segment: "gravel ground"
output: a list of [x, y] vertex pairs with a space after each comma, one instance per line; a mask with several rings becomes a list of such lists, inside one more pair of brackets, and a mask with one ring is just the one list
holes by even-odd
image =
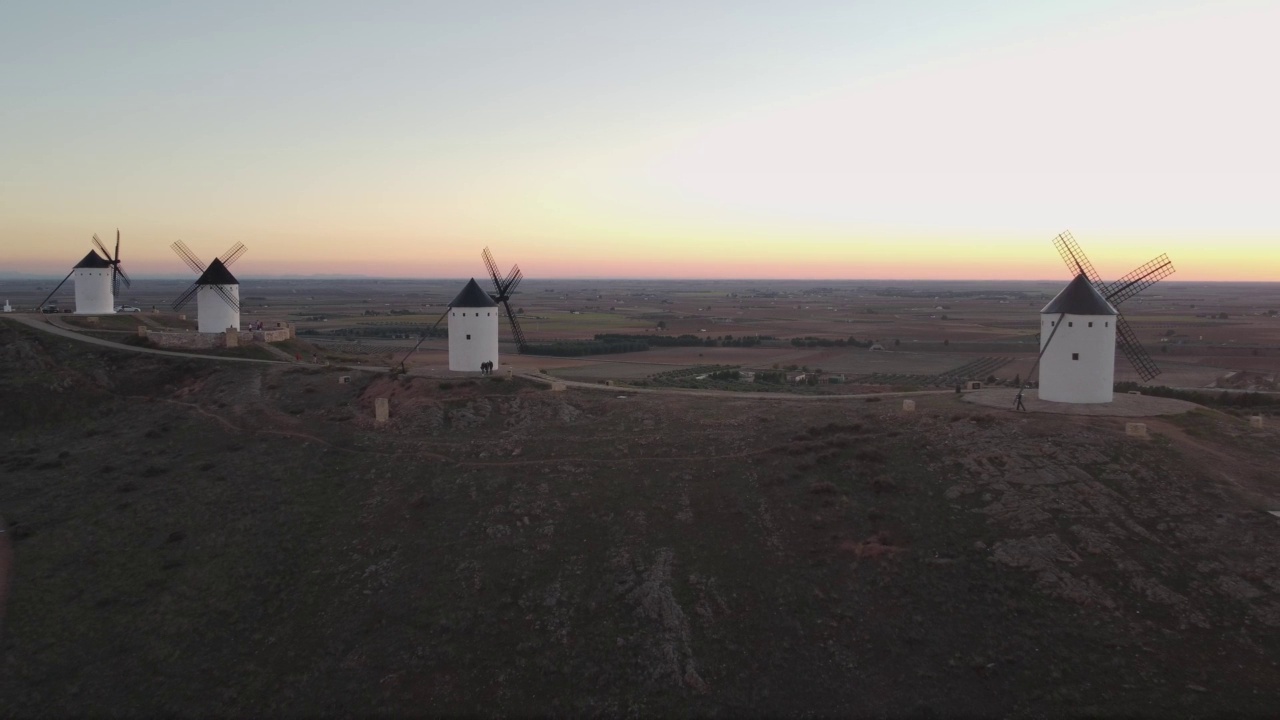
[[[1024, 393], [1024, 404], [1028, 412], [1113, 417], [1144, 417], [1182, 414], [1201, 407], [1195, 403], [1167, 398], [1117, 393], [1112, 403], [1094, 404], [1073, 404], [1044, 401], [1039, 399], [1035, 390]], [[1017, 390], [1012, 388], [992, 388], [964, 394], [965, 401], [989, 407], [1013, 409]]]

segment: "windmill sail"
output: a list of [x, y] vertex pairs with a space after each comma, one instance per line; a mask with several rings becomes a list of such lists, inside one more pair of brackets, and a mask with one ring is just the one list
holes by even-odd
[[492, 295], [494, 301], [503, 306], [511, 328], [511, 333], [519, 353], [526, 353], [528, 349], [524, 334], [519, 324], [516, 313], [511, 309], [509, 301], [512, 294], [523, 278], [523, 274], [518, 265], [513, 265], [505, 279], [499, 274], [498, 267], [487, 247], [482, 251], [482, 257], [494, 286], [495, 294]]

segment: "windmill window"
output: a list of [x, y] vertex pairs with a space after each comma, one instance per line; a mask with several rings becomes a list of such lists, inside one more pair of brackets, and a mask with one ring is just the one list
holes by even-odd
[[1079, 359], [1079, 353], [1072, 353], [1072, 360], [1074, 361], [1078, 361]]
[[467, 340], [469, 340], [471, 339], [471, 335], [469, 334], [467, 334], [466, 337]]
[[1105, 323], [1104, 322], [1104, 327], [1109, 327], [1109, 321]]
[[1093, 327], [1093, 323], [1091, 320], [1088, 324], [1088, 327]]
[[1071, 321], [1069, 321], [1068, 324], [1069, 327], [1073, 327], [1073, 322]]

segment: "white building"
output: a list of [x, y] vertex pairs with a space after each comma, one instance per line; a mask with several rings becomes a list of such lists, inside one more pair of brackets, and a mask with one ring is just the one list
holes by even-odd
[[110, 262], [91, 250], [73, 269], [76, 308], [74, 313], [87, 315], [110, 314], [114, 312], [114, 295], [112, 281], [112, 271]]
[[[199, 287], [197, 294], [198, 333], [223, 333], [229, 328], [240, 330], [239, 295], [239, 283], [226, 267], [220, 259], [215, 258], [195, 283]], [[234, 305], [227, 301], [228, 296], [234, 301]]]
[[1041, 400], [1068, 403], [1108, 403], [1113, 399], [1117, 311], [1081, 273], [1041, 310], [1041, 353], [1038, 394]]
[[482, 363], [493, 362], [492, 369], [496, 371], [499, 367], [498, 337], [499, 333], [499, 310], [497, 304], [472, 278], [450, 304], [448, 323], [449, 369], [453, 371], [480, 372]]

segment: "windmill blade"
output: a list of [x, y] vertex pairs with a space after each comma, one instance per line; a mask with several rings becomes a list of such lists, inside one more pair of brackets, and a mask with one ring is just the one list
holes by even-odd
[[1101, 289], [1103, 285], [1100, 277], [1069, 231], [1065, 231], [1055, 238], [1053, 242], [1073, 276], [1077, 274], [1083, 274], [1097, 287]]
[[112, 256], [107, 250], [96, 234], [92, 235], [92, 241], [105, 259], [110, 260]]
[[1162, 372], [1138, 341], [1136, 335], [1131, 327], [1123, 316], [1117, 316], [1116, 323], [1116, 343], [1117, 347], [1131, 363], [1143, 381], [1150, 381]]
[[229, 266], [247, 251], [247, 247], [242, 244], [244, 243], [237, 242], [234, 246], [224, 253], [220, 258], [225, 266]]
[[74, 269], [64, 277], [62, 281], [44, 298], [38, 307], [38, 309], [43, 309], [48, 300], [62, 287], [75, 271]]
[[238, 300], [229, 293], [223, 286], [217, 285], [209, 285], [226, 303], [230, 307], [236, 312], [240, 313], [240, 306]]
[[520, 283], [523, 278], [522, 272], [518, 266], [514, 266], [506, 281], [502, 291], [502, 297], [509, 299], [514, 292], [516, 286]]
[[198, 291], [200, 286], [194, 282], [185, 292], [176, 299], [172, 305], [172, 309], [176, 311], [180, 310], [189, 303]]
[[131, 287], [131, 280], [120, 265], [117, 263], [114, 267], [115, 271], [123, 282], [126, 287]]
[[117, 235], [115, 247], [115, 252], [113, 260], [117, 263], [119, 262], [120, 238], [120, 232], [117, 228]]
[[401, 371], [405, 371], [405, 363], [408, 357], [418, 350], [422, 343], [429, 337], [433, 336], [437, 327], [445, 318], [449, 313], [452, 308], [446, 308], [445, 312], [437, 320], [426, 333], [422, 334], [417, 344], [404, 356], [399, 364]]
[[517, 345], [518, 353], [523, 354], [527, 353], [528, 346], [519, 323], [508, 302], [504, 300], [502, 304], [505, 308], [511, 329], [513, 338]]
[[1116, 306], [1125, 300], [1138, 294], [1160, 280], [1174, 273], [1175, 269], [1165, 253], [1161, 255], [1135, 269], [1117, 281], [1100, 289], [1112, 305]]
[[119, 295], [119, 276], [118, 267], [112, 264], [111, 283], [113, 300]]
[[186, 245], [183, 241], [179, 240], [170, 245], [175, 252], [192, 270], [198, 274], [202, 274], [206, 269], [205, 265]]
[[482, 252], [482, 257], [495, 287], [495, 291], [502, 297], [502, 283], [499, 275], [497, 266], [493, 259], [491, 252], [486, 246]]

